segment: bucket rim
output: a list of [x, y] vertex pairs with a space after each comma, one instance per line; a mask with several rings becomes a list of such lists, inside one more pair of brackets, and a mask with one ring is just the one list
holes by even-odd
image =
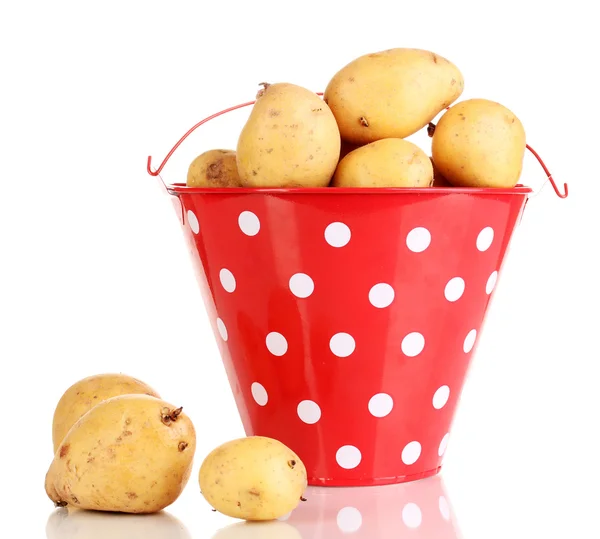
[[169, 194], [178, 196], [186, 194], [191, 195], [232, 194], [230, 195], [243, 194], [290, 195], [309, 195], [320, 194], [328, 196], [345, 195], [384, 195], [423, 194], [440, 195], [451, 194], [474, 195], [528, 195], [533, 192], [533, 188], [523, 185], [518, 185], [512, 188], [477, 188], [455, 187], [374, 187], [370, 188], [354, 187], [335, 188], [323, 187], [306, 188], [302, 187], [279, 188], [223, 187], [190, 187], [183, 183], [175, 183], [165, 186]]

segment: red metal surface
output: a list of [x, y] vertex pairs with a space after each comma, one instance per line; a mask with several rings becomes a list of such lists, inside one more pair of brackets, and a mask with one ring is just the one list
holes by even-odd
[[435, 474], [441, 466], [447, 437], [497, 276], [530, 189], [499, 190], [427, 189], [368, 190], [357, 196], [357, 190], [193, 190], [183, 186], [170, 188], [182, 202], [186, 235], [205, 302], [246, 433], [274, 437], [297, 451], [307, 466], [311, 485], [350, 486], [404, 482]]
[[[172, 154], [197, 127], [227, 112], [254, 104], [253, 100], [212, 115], [195, 125], [180, 139], [155, 171], [149, 156], [146, 169], [172, 194], [183, 225], [198, 279], [235, 399], [247, 434], [268, 436], [281, 440], [297, 452], [306, 464], [311, 485], [356, 486], [407, 482], [436, 474], [440, 470], [452, 423], [469, 365], [479, 340], [485, 316], [514, 229], [523, 212], [531, 189], [520, 185], [513, 189], [470, 188], [322, 189], [222, 189], [190, 188], [182, 184], [166, 185], [160, 174]], [[566, 183], [562, 194], [539, 155], [528, 144], [528, 148], [539, 161], [559, 198], [569, 196]]]

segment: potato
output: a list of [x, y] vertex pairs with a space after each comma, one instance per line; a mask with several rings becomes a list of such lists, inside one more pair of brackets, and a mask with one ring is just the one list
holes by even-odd
[[430, 158], [433, 168], [433, 180], [432, 187], [443, 187], [447, 188], [452, 186], [441, 174], [437, 168], [431, 157]]
[[156, 397], [160, 397], [151, 387], [139, 380], [123, 374], [100, 374], [82, 379], [67, 389], [59, 401], [54, 413], [53, 422], [53, 444], [55, 453], [69, 430], [77, 420], [92, 408], [104, 400], [116, 396], [128, 394], [146, 394]]
[[58, 505], [68, 504], [80, 509], [134, 513], [155, 513], [173, 503], [180, 495], [190, 476], [196, 445], [196, 437], [192, 422], [180, 409], [162, 400], [146, 395], [123, 395], [106, 400], [93, 408], [72, 427], [57, 451], [46, 477], [46, 493]]
[[51, 513], [46, 525], [46, 539], [187, 539], [191, 539], [191, 535], [182, 522], [167, 512], [161, 512], [150, 515], [133, 515], [83, 511], [74, 509], [61, 508]]
[[526, 146], [525, 132], [522, 123], [510, 110], [498, 103], [484, 99], [470, 99], [452, 106], [440, 119], [434, 131], [432, 145], [432, 156], [441, 174], [453, 185], [465, 187], [484, 187], [513, 188], [517, 183], [521, 174]]
[[330, 109], [316, 94], [302, 87], [287, 83], [267, 84], [259, 95], [250, 115], [240, 134], [237, 146], [237, 164], [241, 182], [250, 187], [326, 187], [334, 172], [340, 156], [341, 141], [338, 126]]
[[340, 160], [342, 159], [349, 153], [360, 147], [361, 145], [351, 143], [344, 140], [342, 140], [341, 143]]
[[231, 441], [222, 445], [211, 452], [204, 461], [199, 471], [199, 481], [202, 494], [209, 504], [218, 511], [230, 517], [253, 521], [273, 520], [287, 514], [297, 507], [307, 487], [307, 474], [305, 466], [296, 454], [279, 441], [264, 437], [254, 436]]
[[418, 49], [396, 48], [358, 57], [335, 74], [326, 87], [324, 99], [331, 109], [338, 123], [342, 139], [357, 144], [364, 144], [385, 138], [405, 138], [423, 128], [445, 108], [455, 101], [463, 92], [464, 80], [460, 71], [453, 63], [433, 52]]
[[194, 187], [240, 187], [242, 184], [238, 173], [236, 161], [236, 152], [232, 150], [215, 149], [202, 153], [193, 160], [188, 169], [187, 180], [187, 186]]
[[391, 138], [379, 140], [361, 147], [351, 152], [340, 161], [331, 184], [335, 187], [426, 187], [430, 186], [433, 180], [433, 169], [431, 160], [419, 147], [412, 143], [402, 139]]

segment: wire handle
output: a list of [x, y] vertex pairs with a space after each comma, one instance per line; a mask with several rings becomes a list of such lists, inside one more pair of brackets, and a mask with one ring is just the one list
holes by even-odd
[[[209, 121], [229, 112], [255, 104], [256, 100], [247, 102], [233, 106], [218, 112], [200, 121], [186, 132], [173, 147], [156, 170], [152, 170], [152, 156], [148, 156], [147, 163], [147, 170], [148, 174], [154, 177], [158, 177], [166, 189], [166, 185], [160, 174], [170, 158], [183, 142], [198, 128]], [[538, 153], [527, 143], [526, 148], [532, 153], [542, 167], [556, 194], [559, 198], [564, 199], [568, 197], [569, 192], [567, 183], [563, 183], [564, 191], [562, 194], [559, 190], [552, 175]], [[430, 137], [434, 134], [435, 124], [430, 123], [428, 127], [428, 133]], [[324, 92], [317, 92], [317, 95], [322, 96]]]
[[550, 181], [555, 193], [559, 198], [563, 199], [567, 198], [569, 193], [568, 185], [567, 183], [563, 183], [564, 193], [560, 192], [550, 172], [545, 164], [537, 152], [528, 144], [526, 144], [526, 148], [530, 151], [537, 160], [542, 167], [547, 176], [548, 181]]
[[152, 169], [152, 157], [148, 155], [147, 166], [147, 172], [152, 176], [158, 176], [161, 172], [166, 164], [173, 154], [178, 148], [188, 137], [193, 132], [199, 127], [213, 119], [227, 113], [247, 106], [253, 105], [256, 101], [252, 101], [244, 103], [223, 110], [203, 119], [191, 128], [183, 135], [163, 160], [159, 167], [154, 172]]

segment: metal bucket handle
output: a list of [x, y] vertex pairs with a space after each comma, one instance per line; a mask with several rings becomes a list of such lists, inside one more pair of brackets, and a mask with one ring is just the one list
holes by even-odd
[[[152, 170], [152, 157], [148, 155], [147, 164], [147, 171], [149, 175], [159, 178], [162, 185], [166, 190], [166, 185], [160, 174], [166, 164], [173, 154], [186, 139], [192, 133], [199, 127], [211, 120], [232, 111], [252, 105], [257, 101], [255, 100], [233, 106], [211, 115], [197, 123], [184, 134], [168, 153], [160, 165], [156, 170]], [[543, 169], [547, 177], [546, 182], [550, 182], [556, 194], [559, 198], [564, 199], [568, 197], [569, 191], [567, 183], [563, 183], [564, 192], [561, 193], [550, 172], [540, 156], [528, 143], [526, 147], [537, 160]], [[434, 125], [430, 123], [428, 128], [428, 132], [432, 133], [431, 127]], [[322, 96], [324, 92], [317, 92], [317, 95]], [[538, 193], [543, 189], [544, 185], [539, 189]]]

